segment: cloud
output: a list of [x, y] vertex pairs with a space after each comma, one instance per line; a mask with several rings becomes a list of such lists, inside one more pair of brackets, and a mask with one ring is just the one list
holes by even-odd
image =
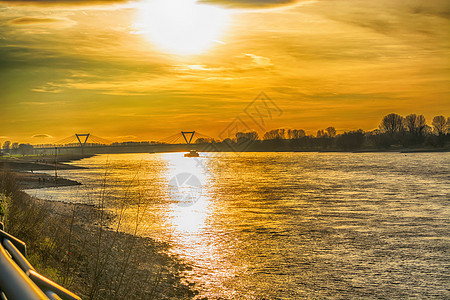
[[34, 5], [32, 6], [41, 5], [49, 6], [70, 5], [101, 5], [119, 3], [133, 2], [128, 0], [0, 0], [0, 4], [1, 3], [8, 5]]
[[[321, 13], [333, 20], [369, 29], [381, 34], [404, 33], [404, 31], [419, 31], [425, 33], [436, 26], [437, 21], [431, 17], [436, 16], [445, 19], [450, 19], [450, 2], [447, 0], [436, 0], [432, 1], [418, 0], [405, 0], [401, 1], [381, 0], [376, 1], [350, 0], [342, 0], [336, 1], [326, 0], [322, 0], [316, 7]], [[367, 10], [372, 13], [366, 14]], [[332, 10], [328, 9], [333, 6]]]
[[36, 134], [31, 137], [32, 138], [53, 138], [53, 136], [46, 134]]
[[[198, 0], [198, 3], [212, 4], [216, 4], [224, 6], [231, 8], [266, 8], [283, 6], [292, 5], [296, 4], [300, 2], [311, 2], [311, 0]], [[101, 5], [118, 3], [137, 2], [132, 0], [0, 0], [0, 3], [10, 4], [25, 5], [51, 5], [55, 6], [60, 5]]]
[[172, 68], [174, 72], [179, 74], [188, 73], [208, 72], [220, 72], [225, 71], [227, 70], [223, 67], [212, 67], [205, 65], [176, 65]]
[[47, 83], [47, 85], [45, 86], [34, 88], [30, 90], [34, 92], [45, 93], [61, 93], [63, 90], [57, 87], [51, 83]]
[[26, 105], [48, 105], [48, 103], [46, 102], [38, 102], [32, 101], [34, 102], [30, 101], [25, 101], [27, 102], [19, 102], [19, 104]]
[[244, 55], [251, 58], [254, 64], [259, 67], [264, 68], [273, 66], [273, 64], [271, 61], [271, 59], [261, 56], [255, 55], [256, 54], [243, 53], [243, 55]]
[[134, 140], [138, 138], [137, 136], [133, 135], [126, 135], [122, 136], [108, 137], [114, 140]]
[[10, 23], [17, 25], [28, 25], [44, 23], [49, 23], [58, 22], [62, 21], [60, 19], [52, 18], [46, 18], [28, 17], [20, 17], [22, 18], [17, 18], [12, 20]]
[[76, 24], [76, 22], [66, 18], [60, 18], [38, 17], [33, 17], [27, 16], [29, 17], [21, 17], [13, 19], [8, 23], [15, 26], [39, 26], [46, 29], [53, 28], [60, 29], [67, 28]]
[[300, 2], [311, 2], [307, 0], [199, 0], [200, 3], [217, 4], [222, 5], [233, 8], [267, 8], [271, 7], [291, 5], [296, 4]]

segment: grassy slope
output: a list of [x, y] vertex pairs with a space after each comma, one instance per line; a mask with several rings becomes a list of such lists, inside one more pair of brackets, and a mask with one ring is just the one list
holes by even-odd
[[190, 299], [197, 293], [182, 277], [183, 270], [188, 267], [176, 259], [167, 255], [168, 245], [121, 232], [120, 219], [109, 214], [103, 209], [85, 205], [76, 205], [44, 201], [33, 198], [20, 190], [18, 183], [12, 172], [2, 171], [0, 175], [0, 191], [2, 199], [6, 201], [6, 230], [10, 233], [26, 242], [28, 250], [28, 258], [39, 272], [73, 291], [85, 299]]

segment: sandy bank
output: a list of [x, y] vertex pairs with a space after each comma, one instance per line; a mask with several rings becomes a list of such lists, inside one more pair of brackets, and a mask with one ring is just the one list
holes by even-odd
[[118, 217], [112, 213], [92, 205], [76, 204], [35, 199], [43, 203], [49, 210], [51, 218], [55, 220], [66, 220], [65, 224], [70, 225], [71, 236], [66, 253], [62, 258], [61, 268], [70, 270], [70, 287], [84, 298], [105, 299], [111, 299], [113, 294], [118, 299], [192, 299], [198, 294], [194, 285], [188, 282], [183, 274], [185, 270], [190, 270], [190, 267], [176, 257], [168, 255], [170, 246], [166, 243], [158, 242], [150, 238], [141, 237], [123, 232], [118, 224]]
[[59, 170], [65, 170], [84, 169], [84, 167], [77, 166], [61, 163], [57, 163], [55, 167], [54, 161], [53, 163], [42, 161], [33, 161], [18, 159], [2, 159], [0, 162], [0, 168], [7, 168], [13, 171], [22, 172], [29, 172], [43, 170], [53, 170], [56, 168]]
[[61, 163], [53, 164], [51, 162], [44, 159], [30, 159], [29, 157], [25, 159], [11, 158], [4, 158], [0, 160], [0, 170], [6, 169], [14, 173], [19, 185], [20, 189], [35, 189], [65, 186], [82, 185], [78, 182], [73, 180], [53, 176], [45, 173], [36, 172], [39, 171], [52, 171], [56, 169], [59, 170], [68, 170], [85, 169], [82, 167]]
[[18, 180], [19, 185], [21, 189], [36, 189], [54, 187], [81, 185], [81, 183], [73, 180], [67, 179], [60, 177], [56, 178], [48, 174], [42, 173], [30, 173], [16, 172], [16, 177]]
[[84, 299], [193, 299], [198, 293], [194, 285], [186, 279], [185, 272], [192, 269], [178, 257], [169, 254], [170, 244], [146, 237], [142, 237], [124, 230], [120, 214], [106, 209], [99, 205], [76, 204], [44, 200], [32, 197], [18, 189], [26, 189], [79, 184], [74, 181], [60, 178], [55, 182], [53, 177], [47, 174], [34, 173], [18, 168], [19, 164], [12, 164], [16, 166], [15, 171], [3, 170], [0, 175], [0, 192], [9, 195], [7, 214], [6, 230], [25, 242], [29, 251], [29, 259], [39, 272], [74, 292]]

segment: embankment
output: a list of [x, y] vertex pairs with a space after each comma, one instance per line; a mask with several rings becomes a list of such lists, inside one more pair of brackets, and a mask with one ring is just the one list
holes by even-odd
[[102, 200], [98, 206], [64, 203], [56, 201], [46, 201], [34, 198], [20, 190], [30, 185], [29, 177], [37, 174], [17, 172], [17, 164], [14, 172], [4, 169], [0, 175], [0, 192], [2, 203], [6, 208], [5, 223], [7, 231], [26, 242], [30, 261], [39, 272], [76, 293], [85, 299], [192, 299], [197, 293], [193, 285], [186, 281], [182, 273], [190, 267], [177, 258], [168, 254], [169, 244], [125, 233], [121, 231], [122, 215], [113, 214], [104, 208]]

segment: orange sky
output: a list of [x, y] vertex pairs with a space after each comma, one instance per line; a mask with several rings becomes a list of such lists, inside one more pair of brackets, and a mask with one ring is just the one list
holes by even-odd
[[[450, 116], [450, 2], [446, 0], [414, 0], [394, 1], [390, 0], [242, 1], [151, 0], [147, 1], [72, 1], [0, 1], [0, 121], [0, 143], [6, 140], [35, 143], [50, 143], [77, 133], [89, 133], [111, 140], [157, 140], [184, 130], [195, 130], [216, 138], [238, 116], [247, 128], [262, 131], [280, 127], [302, 129], [311, 133], [333, 125], [339, 131], [361, 128], [368, 131], [377, 127], [383, 115], [394, 112], [404, 115], [412, 113], [424, 114], [428, 122], [437, 114]], [[266, 117], [262, 126], [245, 114], [245, 109], [263, 90], [281, 111]]]

